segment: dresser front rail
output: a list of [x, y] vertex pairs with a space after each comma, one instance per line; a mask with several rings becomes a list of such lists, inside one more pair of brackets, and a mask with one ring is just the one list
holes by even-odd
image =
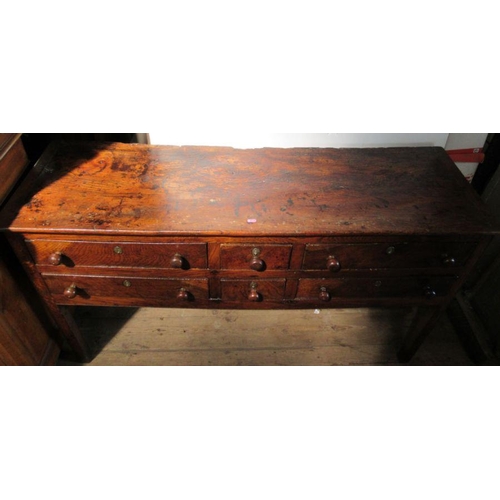
[[[207, 238], [106, 238], [59, 235], [53, 237], [37, 234], [10, 234], [9, 239], [45, 301], [56, 317], [71, 346], [83, 357], [89, 358], [87, 346], [73, 323], [69, 325], [62, 306], [176, 307], [191, 308], [252, 309], [260, 310], [281, 309], [371, 307], [415, 307], [429, 311], [441, 311], [454, 295], [484, 244], [481, 240], [471, 238], [391, 237], [366, 239], [336, 238], [319, 240], [311, 238], [274, 239], [264, 238], [247, 239]], [[413, 344], [421, 341], [419, 334], [412, 332]], [[405, 355], [416, 350], [413, 346], [404, 348]], [[425, 328], [425, 323], [417, 322], [415, 328]]]

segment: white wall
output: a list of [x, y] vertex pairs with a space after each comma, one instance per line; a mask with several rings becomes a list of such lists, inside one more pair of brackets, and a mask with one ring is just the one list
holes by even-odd
[[449, 134], [429, 133], [386, 133], [356, 133], [351, 134], [341, 133], [238, 133], [202, 132], [166, 132], [149, 133], [150, 143], [158, 145], [189, 145], [212, 146], [228, 146], [237, 148], [288, 147], [380, 147], [403, 146], [445, 146]]
[[448, 139], [446, 143], [446, 150], [462, 149], [481, 148], [484, 146], [487, 137], [487, 133], [450, 133]]

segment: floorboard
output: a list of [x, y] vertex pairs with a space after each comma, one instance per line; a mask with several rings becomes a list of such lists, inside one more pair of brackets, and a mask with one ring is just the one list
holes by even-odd
[[[88, 365], [93, 366], [242, 366], [326, 366], [399, 365], [396, 354], [403, 334], [409, 326], [413, 313], [411, 309], [366, 309], [270, 311], [202, 310], [143, 308], [75, 308], [75, 319], [97, 354]], [[472, 365], [448, 319], [444, 315], [438, 326], [433, 330], [409, 365]], [[59, 365], [74, 364], [61, 358]]]

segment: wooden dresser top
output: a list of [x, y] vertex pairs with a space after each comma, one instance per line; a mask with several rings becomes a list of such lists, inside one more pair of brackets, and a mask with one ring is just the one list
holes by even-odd
[[0, 221], [0, 228], [16, 232], [39, 232], [84, 234], [155, 235], [305, 236], [420, 235], [468, 235], [498, 232], [496, 221], [441, 147], [414, 148], [338, 149], [327, 148], [259, 149], [242, 150], [218, 147], [182, 147], [113, 143], [57, 143], [50, 146], [3, 212]]

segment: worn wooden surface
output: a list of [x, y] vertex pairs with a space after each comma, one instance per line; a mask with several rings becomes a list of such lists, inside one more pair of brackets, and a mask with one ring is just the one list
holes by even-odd
[[[406, 241], [390, 244], [388, 239], [384, 242], [374, 242], [366, 244], [311, 244], [307, 245], [304, 258], [304, 268], [324, 270], [328, 256], [333, 255], [340, 261], [342, 270], [384, 268], [421, 268], [444, 267], [450, 268], [463, 265], [475, 247], [474, 243], [466, 241], [445, 241], [441, 240], [419, 241], [410, 242]], [[453, 262], [447, 262], [448, 256], [453, 256]]]
[[230, 148], [153, 146], [147, 145], [74, 143], [50, 148], [41, 158], [33, 174], [33, 178], [1, 217], [0, 225], [14, 231], [124, 234], [269, 235], [298, 235], [473, 234], [489, 231], [496, 226], [489, 213], [442, 148], [324, 149], [320, 148], [264, 149], [239, 150]]
[[[173, 307], [234, 309], [326, 308], [417, 305], [443, 308], [453, 297], [473, 265], [490, 234], [498, 230], [496, 222], [442, 148], [336, 149], [317, 148], [238, 150], [230, 148], [154, 146], [111, 143], [57, 144], [48, 149], [0, 218], [0, 224], [35, 283], [72, 348], [82, 355], [88, 351], [84, 336], [61, 315], [60, 306], [68, 305]], [[414, 352], [428, 332], [412, 329], [401, 352]], [[413, 324], [424, 328], [427, 322], [417, 320]]]
[[[89, 337], [97, 353], [90, 365], [130, 366], [137, 365], [197, 365], [228, 366], [253, 365], [257, 366], [282, 365], [316, 366], [323, 365], [399, 365], [397, 350], [401, 341], [401, 335], [411, 323], [413, 311], [407, 308], [390, 310], [378, 309], [354, 309], [309, 311], [273, 311], [265, 315], [252, 311], [163, 309], [147, 308], [136, 309], [124, 308], [83, 308], [78, 310], [77, 321], [83, 333]], [[414, 365], [470, 365], [471, 362], [448, 322], [444, 317], [409, 364]], [[61, 358], [60, 365], [74, 364]]]
[[[106, 267], [112, 266], [123, 267], [130, 267], [137, 266], [151, 268], [173, 268], [172, 260], [177, 254], [182, 256], [183, 262], [182, 269], [200, 268], [207, 269], [207, 252], [205, 243], [136, 243], [116, 241], [112, 242], [94, 241], [73, 241], [36, 239], [27, 241], [28, 247], [36, 263], [53, 269], [60, 264], [62, 268], [77, 268], [81, 266]], [[51, 257], [58, 253], [62, 256], [59, 263], [51, 262]]]

